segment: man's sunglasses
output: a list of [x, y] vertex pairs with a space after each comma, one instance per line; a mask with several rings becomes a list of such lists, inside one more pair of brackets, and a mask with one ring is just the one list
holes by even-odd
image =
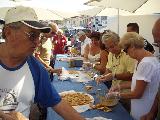
[[34, 42], [36, 39], [40, 37], [40, 33], [36, 32], [38, 33], [34, 32], [25, 32], [25, 33], [28, 37], [30, 40], [30, 41]]

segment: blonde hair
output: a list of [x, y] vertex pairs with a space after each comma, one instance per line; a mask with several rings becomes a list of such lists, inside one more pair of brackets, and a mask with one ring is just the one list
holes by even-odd
[[119, 35], [114, 32], [110, 31], [106, 32], [104, 35], [103, 33], [102, 39], [102, 43], [105, 43], [105, 41], [111, 40], [115, 43], [119, 42]]
[[49, 23], [49, 25], [52, 29], [52, 31], [56, 33], [58, 30], [59, 29], [57, 24], [52, 22], [53, 23]]
[[127, 33], [123, 35], [124, 36], [120, 39], [120, 43], [119, 44], [121, 48], [126, 48], [131, 46], [137, 48], [144, 48], [144, 38], [137, 33], [135, 32], [127, 32]]

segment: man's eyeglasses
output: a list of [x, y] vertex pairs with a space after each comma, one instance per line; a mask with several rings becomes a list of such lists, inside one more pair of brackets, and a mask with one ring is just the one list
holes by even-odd
[[34, 32], [23, 32], [29, 37], [30, 41], [34, 42], [36, 39], [40, 37], [40, 33], [36, 32], [38, 33]]
[[126, 54], [128, 52], [129, 46], [125, 48], [123, 50]]

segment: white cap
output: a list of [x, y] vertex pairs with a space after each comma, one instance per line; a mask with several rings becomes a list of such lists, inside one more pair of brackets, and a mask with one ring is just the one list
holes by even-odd
[[81, 31], [80, 30], [77, 34], [78, 39], [79, 38], [83, 35], [85, 35], [85, 32]]
[[51, 28], [50, 30], [50, 27], [44, 25], [38, 22], [38, 18], [36, 13], [34, 9], [29, 7], [19, 6], [15, 6], [17, 7], [13, 7], [7, 11], [5, 18], [4, 17], [5, 24], [13, 23], [14, 22], [19, 22], [19, 21], [23, 23], [29, 27], [36, 29], [42, 30], [40, 31], [46, 33], [50, 32]]

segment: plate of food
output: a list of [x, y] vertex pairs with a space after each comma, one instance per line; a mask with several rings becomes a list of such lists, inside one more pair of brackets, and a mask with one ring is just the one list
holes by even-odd
[[114, 106], [118, 104], [118, 99], [106, 99], [105, 97], [101, 97], [100, 99], [100, 103], [109, 107], [110, 107]]
[[68, 73], [71, 74], [79, 74], [79, 72], [75, 70], [68, 70]]
[[90, 109], [90, 105], [94, 103], [94, 98], [90, 95], [86, 93], [80, 92], [70, 91], [67, 91], [60, 93], [61, 98], [69, 104], [76, 110], [79, 112], [83, 112], [89, 109]]
[[112, 109], [105, 105], [101, 104], [95, 104], [97, 105], [92, 105], [91, 107], [92, 109], [96, 109], [101, 110], [105, 112], [111, 112], [112, 110]]

